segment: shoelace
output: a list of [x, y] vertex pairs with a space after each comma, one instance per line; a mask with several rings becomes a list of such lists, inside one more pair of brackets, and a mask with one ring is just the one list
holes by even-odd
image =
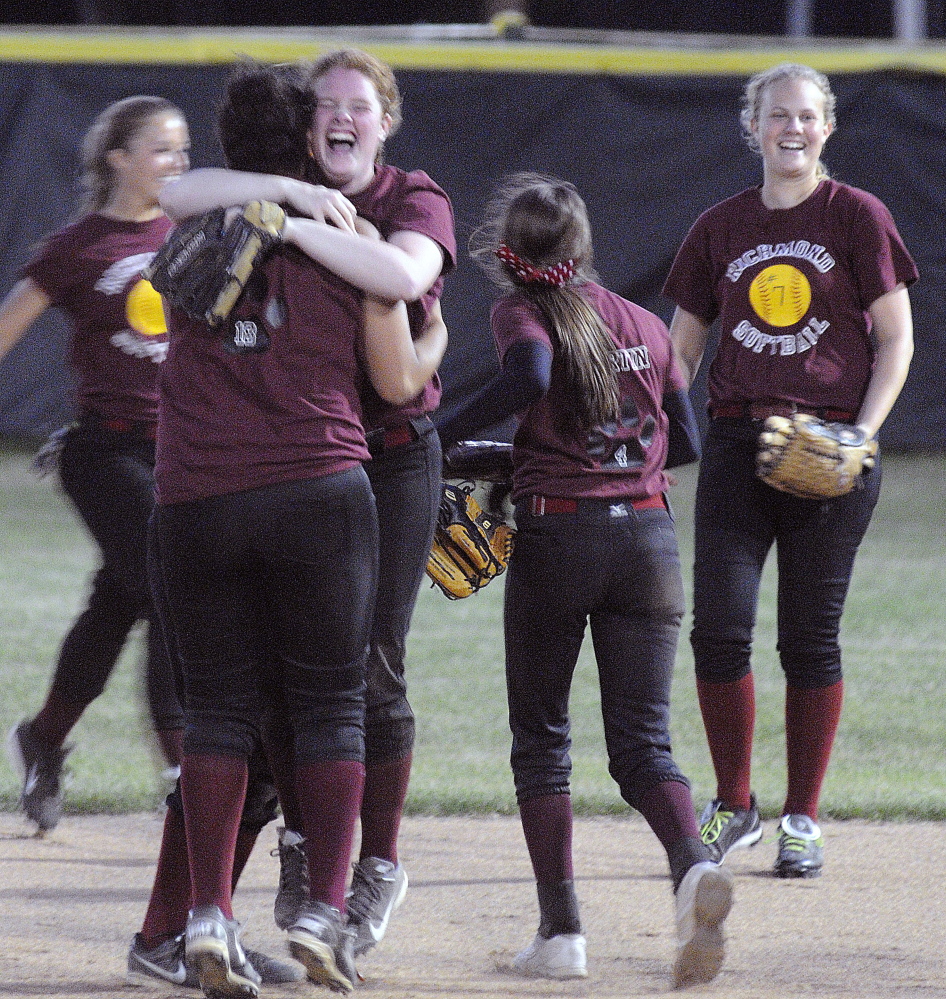
[[355, 916], [359, 922], [365, 920], [377, 903], [382, 899], [382, 887], [378, 882], [364, 873], [360, 868], [356, 867], [353, 877], [351, 894], [346, 901], [346, 907], [349, 914]]
[[717, 810], [711, 819], [704, 824], [700, 831], [702, 842], [705, 844], [716, 842], [719, 838], [727, 822], [734, 818], [734, 813], [730, 811]]

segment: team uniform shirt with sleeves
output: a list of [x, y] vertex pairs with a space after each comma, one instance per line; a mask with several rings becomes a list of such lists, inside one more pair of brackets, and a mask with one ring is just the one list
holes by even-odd
[[156, 473], [158, 503], [171, 504], [341, 472], [368, 459], [359, 398], [362, 376], [355, 344], [363, 324], [362, 293], [291, 247], [280, 247], [248, 286], [228, 322], [217, 331], [172, 309], [169, 317], [170, 349], [162, 370]]
[[[447, 194], [422, 170], [407, 172], [391, 165], [378, 165], [372, 181], [366, 189], [350, 198], [360, 216], [373, 224], [385, 240], [397, 231], [413, 231], [429, 237], [443, 249], [444, 262], [441, 274], [427, 293], [407, 306], [410, 326], [414, 337], [418, 336], [424, 327], [429, 310], [441, 294], [444, 276], [454, 270], [456, 255], [453, 208]], [[370, 385], [366, 385], [364, 404], [366, 426], [371, 429], [389, 426], [432, 412], [440, 404], [441, 384], [438, 376], [434, 374], [422, 391], [412, 401], [397, 407], [382, 400]]]
[[667, 327], [656, 315], [590, 281], [579, 290], [601, 317], [615, 342], [611, 360], [618, 373], [622, 419], [588, 431], [581, 429], [569, 397], [563, 365], [538, 308], [519, 292], [497, 301], [492, 310], [492, 327], [500, 358], [519, 341], [532, 340], [545, 345], [555, 354], [549, 391], [523, 413], [513, 442], [514, 482], [512, 500], [534, 495], [580, 499], [597, 498], [645, 499], [664, 491], [669, 484], [663, 469], [667, 452], [668, 419], [660, 404], [666, 391], [685, 387], [684, 379], [674, 360]]
[[79, 409], [105, 419], [153, 423], [157, 417], [157, 375], [168, 349], [167, 328], [160, 296], [140, 274], [163, 243], [172, 224], [165, 216], [146, 222], [119, 221], [93, 212], [47, 239], [32, 260], [23, 269], [23, 275], [32, 279], [72, 321], [74, 328], [69, 357], [77, 377], [76, 394]]
[[663, 291], [684, 310], [710, 323], [720, 318], [720, 344], [709, 370], [709, 406], [779, 401], [810, 407], [858, 412], [872, 371], [875, 356], [868, 310], [872, 303], [902, 283], [908, 286], [917, 281], [918, 272], [887, 208], [872, 194], [831, 180], [824, 180], [810, 197], [794, 208], [771, 210], [762, 203], [760, 188], [751, 188], [709, 209], [698, 219], [679, 250]]

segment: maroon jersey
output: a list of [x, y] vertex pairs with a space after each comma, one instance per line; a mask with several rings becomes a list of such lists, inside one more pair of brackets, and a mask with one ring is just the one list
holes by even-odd
[[[375, 176], [367, 188], [350, 198], [361, 216], [374, 225], [385, 239], [399, 231], [413, 231], [429, 237], [440, 246], [444, 254], [444, 263], [441, 275], [429, 291], [416, 302], [408, 303], [409, 322], [414, 338], [418, 336], [425, 324], [429, 309], [442, 293], [443, 277], [455, 268], [456, 247], [452, 206], [446, 193], [423, 171], [406, 172], [389, 164], [376, 167]], [[436, 373], [415, 399], [402, 406], [394, 406], [382, 400], [370, 385], [366, 386], [364, 397], [366, 423], [370, 429], [391, 425], [435, 410], [440, 403], [441, 389], [439, 378]]]
[[870, 304], [902, 283], [908, 286], [917, 280], [917, 270], [886, 207], [870, 193], [826, 179], [806, 201], [790, 209], [772, 210], [764, 206], [759, 188], [750, 189], [711, 208], [697, 220], [677, 254], [663, 292], [683, 309], [708, 322], [721, 319], [721, 340], [709, 373], [709, 401], [711, 406], [733, 403], [783, 401], [815, 408], [831, 408], [858, 413], [872, 371], [875, 353], [871, 340]]
[[644, 499], [663, 491], [668, 484], [663, 468], [667, 452], [668, 419], [661, 406], [664, 392], [685, 387], [685, 382], [673, 358], [667, 327], [658, 317], [593, 282], [578, 289], [601, 317], [615, 342], [611, 360], [618, 373], [622, 419], [590, 430], [580, 428], [565, 380], [564, 368], [539, 309], [518, 291], [498, 301], [492, 309], [492, 328], [501, 359], [514, 343], [531, 339], [547, 346], [554, 354], [551, 384], [546, 396], [525, 410], [514, 439], [514, 500], [533, 494], [570, 498], [611, 498]]
[[340, 472], [368, 459], [359, 403], [360, 372], [355, 345], [362, 324], [362, 293], [287, 245], [277, 250], [246, 289], [229, 321], [216, 331], [173, 310], [170, 315], [170, 351], [161, 371], [160, 419], [158, 427], [156, 477], [158, 502], [168, 504]]
[[157, 419], [157, 373], [168, 349], [166, 324], [159, 294], [139, 275], [164, 242], [172, 223], [164, 216], [144, 223], [114, 220], [97, 213], [88, 215], [47, 239], [22, 273], [33, 280], [71, 320], [74, 328], [69, 357], [77, 377], [76, 393], [78, 406], [103, 418], [151, 422]]

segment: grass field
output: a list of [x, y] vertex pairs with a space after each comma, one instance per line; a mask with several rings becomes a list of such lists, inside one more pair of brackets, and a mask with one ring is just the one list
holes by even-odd
[[[880, 506], [859, 556], [842, 631], [847, 682], [845, 711], [823, 798], [824, 816], [946, 819], [946, 612], [946, 455], [887, 455]], [[419, 728], [409, 808], [415, 813], [512, 812], [514, 804], [509, 772], [501, 639], [502, 578], [471, 599], [454, 603], [423, 587], [409, 645], [409, 679]], [[60, 641], [83, 601], [96, 552], [52, 479], [37, 480], [28, 470], [30, 452], [10, 444], [0, 448], [0, 651], [0, 721], [3, 731], [41, 705]], [[154, 808], [163, 796], [161, 768], [148, 733], [139, 690], [140, 641], [130, 643], [105, 694], [90, 707], [75, 730], [67, 811], [120, 812]], [[776, 814], [784, 794], [783, 685], [774, 650], [774, 574], [767, 570], [757, 629], [755, 662], [758, 709], [754, 785], [764, 814]], [[589, 641], [577, 673], [573, 696], [574, 802], [579, 813], [626, 811], [607, 773], [599, 713], [596, 676]], [[692, 780], [698, 805], [715, 790], [694, 692], [686, 620], [680, 645], [673, 703], [674, 754]], [[684, 469], [673, 495], [687, 583], [691, 556], [691, 512], [696, 469]], [[0, 810], [14, 809], [19, 788], [6, 759], [0, 761]]]

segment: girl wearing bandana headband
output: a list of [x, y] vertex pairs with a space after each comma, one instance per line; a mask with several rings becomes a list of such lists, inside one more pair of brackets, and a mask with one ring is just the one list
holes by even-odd
[[677, 907], [678, 951], [673, 975], [678, 986], [712, 979], [723, 963], [722, 924], [731, 903], [732, 878], [709, 860], [709, 849], [700, 841], [689, 785], [670, 754], [669, 693], [678, 634], [685, 605], [676, 539], [664, 492], [670, 482], [664, 468], [696, 460], [699, 435], [665, 326], [658, 317], [603, 288], [595, 279], [591, 236], [585, 204], [572, 184], [528, 172], [510, 177], [489, 204], [487, 220], [473, 236], [471, 254], [505, 294], [495, 305], [490, 319], [503, 370], [459, 411], [436, 422], [445, 446], [518, 413], [513, 449], [516, 541], [506, 580], [504, 622], [509, 717], [513, 736], [511, 760], [522, 826], [536, 881], [539, 912], [538, 935], [511, 963], [515, 973], [557, 979], [586, 977], [586, 944], [573, 880], [569, 689], [586, 627], [590, 625], [600, 677], [602, 712], [611, 773], [627, 803], [642, 813], [666, 850]]

